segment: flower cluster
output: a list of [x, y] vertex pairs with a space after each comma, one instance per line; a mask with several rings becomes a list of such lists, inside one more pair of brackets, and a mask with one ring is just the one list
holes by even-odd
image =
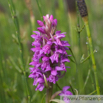
[[34, 53], [32, 60], [33, 61], [29, 64], [33, 66], [33, 67], [30, 68], [31, 72], [30, 70], [31, 74], [30, 73], [29, 77], [34, 79], [34, 81], [33, 85], [37, 85], [36, 91], [37, 90], [42, 91], [45, 86], [45, 79], [43, 78], [46, 78], [46, 81], [55, 84], [57, 80], [58, 81], [59, 78], [63, 77], [63, 75], [62, 71], [66, 72], [66, 68], [70, 68], [65, 66], [65, 62], [70, 62], [70, 61], [68, 58], [68, 56], [71, 56], [67, 54], [66, 50], [69, 50], [70, 49], [66, 46], [70, 46], [67, 41], [64, 41], [60, 39], [64, 38], [66, 33], [61, 33], [61, 31], [56, 31], [57, 21], [55, 18], [54, 20], [52, 14], [50, 17], [48, 14], [45, 16], [43, 16], [44, 21], [43, 22], [39, 20], [36, 22], [41, 26], [37, 28], [38, 30], [39, 31], [34, 31], [35, 34], [31, 35], [32, 38], [36, 40], [32, 43], [32, 46], [36, 46], [31, 49]]

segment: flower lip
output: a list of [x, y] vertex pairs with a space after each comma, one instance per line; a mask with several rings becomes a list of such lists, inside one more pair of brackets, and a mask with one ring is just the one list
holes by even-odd
[[61, 39], [65, 37], [65, 35], [63, 34], [56, 34], [56, 37], [54, 38], [59, 39], [57, 38]]

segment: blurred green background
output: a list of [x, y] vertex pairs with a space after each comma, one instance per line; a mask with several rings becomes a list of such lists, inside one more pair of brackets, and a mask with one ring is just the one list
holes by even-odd
[[[0, 0], [0, 103], [27, 103], [27, 95], [26, 87], [24, 83], [24, 78], [22, 73], [18, 72], [18, 68], [21, 69], [22, 67], [19, 50], [18, 45], [16, 42], [16, 36], [15, 27], [10, 11], [7, 0]], [[31, 60], [33, 53], [30, 51], [32, 39], [31, 36], [33, 30], [37, 30], [38, 25], [36, 21], [41, 19], [41, 16], [36, 0], [31, 0], [31, 3], [28, 3], [29, 0], [13, 0], [14, 5], [16, 10], [16, 14], [18, 18], [20, 29], [20, 34], [21, 41], [23, 45], [23, 49], [24, 57], [25, 67], [27, 74], [27, 79], [31, 93], [31, 99], [32, 103], [41, 103], [42, 97], [46, 95], [45, 94], [46, 90], [43, 90], [43, 92], [35, 91], [35, 86], [31, 85], [33, 84], [33, 79], [29, 78], [28, 77], [30, 73], [29, 72], [29, 64]], [[88, 8], [89, 20], [90, 28], [92, 36], [94, 49], [98, 50], [95, 54], [97, 69], [97, 73], [100, 87], [100, 91], [102, 95], [103, 93], [103, 63], [103, 32], [103, 0], [85, 0]], [[71, 25], [69, 25], [68, 13], [66, 5], [65, 0], [38, 0], [40, 4], [42, 13], [44, 15], [48, 14], [52, 14], [58, 21], [57, 30], [61, 30], [63, 32], [67, 32], [65, 40], [71, 41], [70, 40], [70, 29], [69, 29]], [[95, 87], [94, 74], [91, 66], [89, 66], [89, 60], [82, 64], [81, 68], [82, 78], [84, 83], [85, 83], [88, 72], [91, 69], [90, 75], [86, 85], [85, 86], [84, 90], [84, 94], [89, 94], [95, 91]], [[78, 89], [78, 84], [76, 76], [77, 76], [76, 71], [74, 64], [71, 62], [68, 64], [71, 68], [67, 70], [67, 72], [64, 78], [60, 79], [58, 83], [62, 87], [66, 85], [72, 85], [73, 89]], [[87, 40], [85, 27], [81, 33], [81, 50], [83, 55], [84, 53], [84, 58], [86, 58], [88, 54], [87, 51]], [[78, 16], [80, 20], [80, 28], [82, 28], [84, 24], [80, 16], [78, 14]], [[54, 92], [59, 90], [55, 85], [53, 93]], [[33, 17], [35, 22], [31, 22], [31, 17]]]

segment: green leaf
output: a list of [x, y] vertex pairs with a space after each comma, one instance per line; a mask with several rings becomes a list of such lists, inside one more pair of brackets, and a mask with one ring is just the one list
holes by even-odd
[[53, 99], [49, 101], [52, 102], [52, 101], [58, 103], [66, 103], [62, 100], [58, 99]]
[[41, 100], [41, 103], [43, 103], [44, 98], [46, 95], [45, 93]]
[[38, 91], [32, 96], [31, 101], [31, 102], [35, 102], [33, 101], [37, 98], [39, 91]]
[[75, 94], [78, 95], [78, 91], [79, 90], [75, 89]]

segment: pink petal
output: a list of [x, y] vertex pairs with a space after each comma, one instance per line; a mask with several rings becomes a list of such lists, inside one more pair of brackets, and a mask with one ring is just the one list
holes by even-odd
[[42, 21], [38, 20], [37, 19], [37, 23], [41, 26], [44, 26], [44, 23]]
[[45, 34], [45, 30], [41, 27], [36, 28], [42, 33]]
[[62, 32], [60, 31], [56, 31], [56, 34], [60, 34]]
[[51, 15], [50, 18], [49, 18], [52, 23], [53, 21], [53, 15]]
[[53, 25], [56, 26], [57, 24], [57, 19], [54, 19], [53, 21]]
[[63, 92], [66, 92], [70, 87], [71, 86], [67, 86], [63, 87]]
[[62, 62], [70, 62], [70, 60], [68, 59], [63, 59]]
[[51, 75], [56, 76], [57, 75], [57, 71], [56, 70], [52, 70], [51, 73]]
[[49, 59], [49, 57], [43, 57], [42, 60], [44, 61], [48, 61]]
[[57, 66], [54, 68], [58, 71], [63, 71], [65, 70], [61, 67]]
[[68, 95], [73, 95], [70, 91], [66, 91], [65, 94]]
[[38, 31], [32, 31], [38, 35], [40, 35], [40, 32]]

